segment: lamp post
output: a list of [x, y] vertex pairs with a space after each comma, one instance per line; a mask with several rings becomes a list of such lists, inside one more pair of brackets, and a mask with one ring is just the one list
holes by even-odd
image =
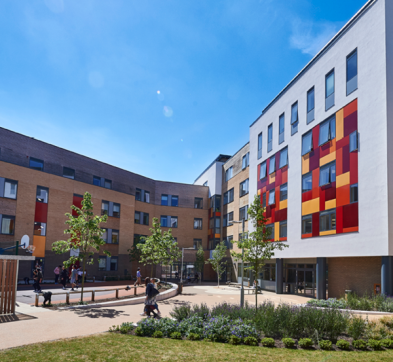
[[[242, 309], [244, 306], [244, 248], [242, 244], [242, 260], [241, 275], [242, 273], [241, 282], [241, 286], [240, 305]], [[242, 236], [241, 240], [243, 240], [244, 237], [245, 221], [243, 218], [242, 221], [232, 221], [230, 225], [234, 223], [241, 223], [242, 225]]]
[[182, 280], [183, 273], [183, 262], [184, 254], [184, 250], [196, 250], [193, 248], [182, 248], [182, 256], [181, 271], [181, 278], [180, 282], [182, 285], [183, 279]]

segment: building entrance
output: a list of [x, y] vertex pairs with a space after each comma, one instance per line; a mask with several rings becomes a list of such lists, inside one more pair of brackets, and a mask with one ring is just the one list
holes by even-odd
[[284, 264], [284, 293], [293, 294], [303, 295], [309, 297], [316, 297], [316, 264]]

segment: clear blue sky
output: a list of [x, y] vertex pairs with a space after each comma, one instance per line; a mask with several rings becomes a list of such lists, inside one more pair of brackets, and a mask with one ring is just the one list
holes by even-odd
[[335, 33], [347, 21], [359, 10], [366, 0], [141, 0], [41, 0], [1, 0], [0, 6], [0, 126], [7, 128], [155, 179], [191, 183], [218, 154], [233, 154], [248, 141], [250, 124], [258, 117], [262, 110]]

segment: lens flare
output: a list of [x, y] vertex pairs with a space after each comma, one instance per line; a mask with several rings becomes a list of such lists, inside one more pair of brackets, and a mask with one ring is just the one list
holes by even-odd
[[167, 106], [164, 106], [163, 109], [163, 113], [165, 117], [171, 117], [173, 115], [173, 111], [171, 107]]
[[160, 94], [160, 90], [157, 90], [157, 94]]

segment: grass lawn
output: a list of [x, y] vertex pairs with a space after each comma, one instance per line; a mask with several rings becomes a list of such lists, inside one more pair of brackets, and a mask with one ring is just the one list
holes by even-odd
[[232, 346], [227, 344], [163, 339], [157, 339], [127, 335], [107, 333], [87, 337], [70, 339], [31, 345], [8, 350], [0, 352], [0, 361], [30, 361], [34, 360], [45, 361], [135, 361], [215, 361], [289, 361], [293, 362], [301, 361], [393, 361], [393, 351], [363, 352], [330, 352], [317, 350], [313, 351], [280, 349], [276, 348], [272, 349], [264, 347]]

